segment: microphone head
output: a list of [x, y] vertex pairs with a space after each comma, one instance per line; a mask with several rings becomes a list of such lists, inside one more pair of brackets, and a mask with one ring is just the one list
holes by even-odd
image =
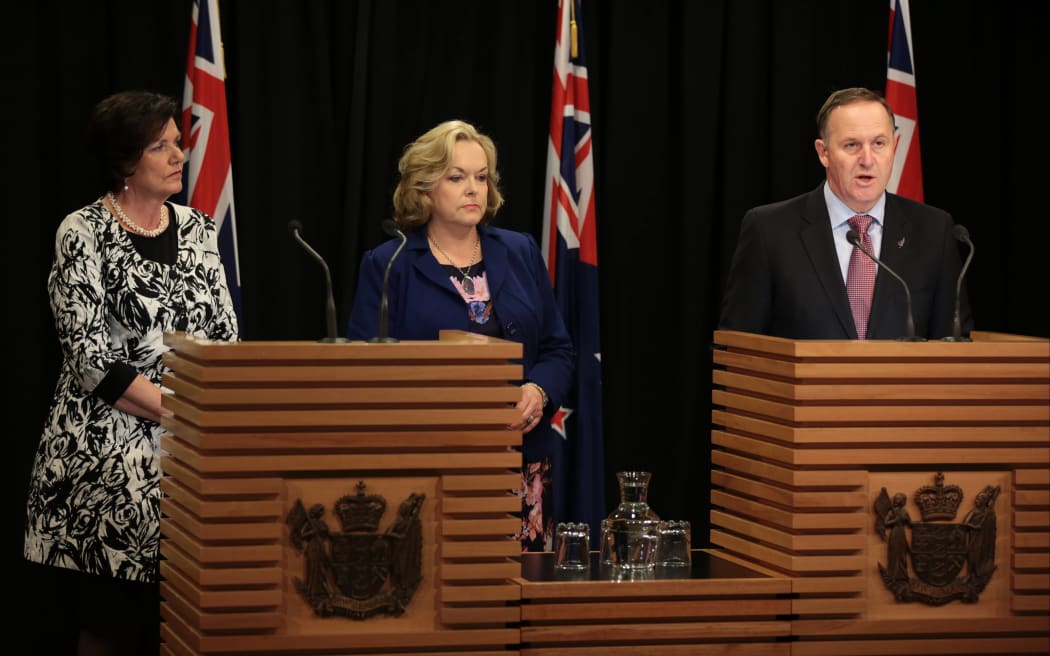
[[968, 231], [966, 227], [956, 223], [953, 227], [953, 234], [956, 239], [961, 242], [965, 243], [969, 242], [970, 239]]
[[294, 234], [301, 231], [303, 227], [300, 221], [292, 219], [294, 220], [289, 221], [288, 225], [288, 229], [290, 233]]
[[401, 232], [396, 224], [393, 220], [389, 219], [385, 219], [382, 223], [382, 228], [384, 232], [388, 235], [392, 237], [397, 237], [401, 236]]
[[850, 229], [847, 233], [846, 238], [849, 243], [855, 246], [859, 245], [860, 240], [859, 238], [859, 234], [855, 229]]

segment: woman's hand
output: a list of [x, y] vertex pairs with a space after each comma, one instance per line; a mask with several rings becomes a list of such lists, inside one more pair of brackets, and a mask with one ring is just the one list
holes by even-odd
[[507, 426], [512, 430], [520, 430], [524, 433], [530, 432], [540, 423], [543, 413], [544, 399], [540, 388], [532, 383], [521, 386], [521, 400], [514, 406], [521, 411], [521, 418], [517, 423]]
[[162, 407], [161, 400], [163, 395], [161, 389], [139, 373], [121, 397], [114, 403], [114, 407], [121, 411], [159, 423], [161, 417], [173, 414], [167, 409]]

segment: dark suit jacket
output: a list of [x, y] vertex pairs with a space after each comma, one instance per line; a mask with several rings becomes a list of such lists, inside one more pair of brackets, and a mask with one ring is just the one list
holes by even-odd
[[[813, 191], [785, 201], [754, 208], [744, 216], [724, 296], [719, 328], [797, 339], [858, 339], [835, 247], [822, 184]], [[961, 265], [958, 243], [954, 237], [952, 216], [941, 210], [892, 194], [887, 194], [880, 259], [906, 281], [911, 291], [916, 336], [936, 339], [952, 335], [956, 287]], [[879, 266], [868, 327], [868, 339], [895, 339], [906, 335], [906, 295], [901, 283]], [[963, 336], [973, 327], [965, 291], [961, 303]]]
[[[562, 405], [570, 388], [574, 369], [574, 353], [571, 341], [557, 307], [545, 265], [533, 238], [527, 234], [479, 225], [483, 260], [494, 309], [505, 339], [522, 343], [524, 378], [540, 385], [550, 398], [544, 412], [547, 419]], [[419, 229], [408, 234], [406, 245], [390, 271], [388, 301], [389, 335], [406, 340], [434, 340], [441, 329], [468, 329], [469, 320], [465, 303], [451, 282], [446, 271], [430, 253], [425, 230]], [[387, 241], [363, 256], [349, 323], [349, 337], [354, 340], [369, 339], [377, 334], [378, 313], [383, 277], [387, 264], [400, 242], [398, 238]], [[550, 429], [546, 421], [525, 437]], [[526, 440], [526, 452], [531, 440]]]

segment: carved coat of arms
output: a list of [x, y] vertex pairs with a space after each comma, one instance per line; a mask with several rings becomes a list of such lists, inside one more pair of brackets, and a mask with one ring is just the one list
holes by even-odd
[[[957, 599], [967, 603], [975, 603], [995, 570], [996, 515], [995, 504], [1000, 492], [1000, 487], [985, 486], [975, 497], [974, 506], [960, 523], [952, 523], [964, 498], [963, 490], [955, 485], [944, 485], [943, 473], [936, 473], [934, 485], [923, 485], [915, 494], [914, 500], [922, 515], [922, 521], [913, 523], [906, 508], [907, 496], [899, 491], [891, 498], [884, 487], [874, 502], [876, 529], [881, 539], [887, 543], [887, 565], [879, 564], [879, 571], [887, 588], [891, 590], [898, 601], [917, 601], [937, 607]], [[908, 528], [911, 532], [910, 544], [908, 540]]]
[[422, 532], [420, 512], [426, 495], [412, 492], [400, 505], [397, 517], [384, 533], [378, 533], [379, 524], [386, 509], [386, 500], [380, 495], [365, 495], [365, 483], [360, 481], [355, 495], [346, 495], [336, 500], [334, 510], [342, 525], [342, 532], [332, 532], [324, 518], [326, 508], [321, 504], [313, 504], [308, 511], [299, 499], [285, 518], [291, 530], [291, 543], [305, 558], [305, 579], [294, 578], [295, 588], [321, 617], [337, 615], [358, 619], [365, 619], [377, 614], [401, 615], [421, 582]]

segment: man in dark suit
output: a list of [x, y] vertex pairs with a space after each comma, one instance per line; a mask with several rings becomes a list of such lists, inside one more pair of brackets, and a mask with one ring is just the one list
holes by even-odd
[[[723, 300], [719, 328], [798, 339], [897, 339], [906, 334], [906, 296], [903, 286], [881, 267], [867, 275], [875, 275], [873, 291], [846, 293], [851, 266], [874, 266], [847, 239], [853, 216], [860, 216], [870, 239], [861, 242], [908, 283], [912, 297], [915, 335], [933, 340], [952, 335], [956, 288], [961, 262], [951, 216], [945, 211], [886, 192], [896, 147], [893, 112], [881, 95], [867, 89], [851, 88], [833, 92], [817, 115], [819, 137], [815, 141], [815, 150], [826, 171], [826, 182], [812, 191], [794, 198], [749, 210], [744, 217]], [[973, 323], [964, 292], [961, 309], [963, 335], [968, 334]]]

